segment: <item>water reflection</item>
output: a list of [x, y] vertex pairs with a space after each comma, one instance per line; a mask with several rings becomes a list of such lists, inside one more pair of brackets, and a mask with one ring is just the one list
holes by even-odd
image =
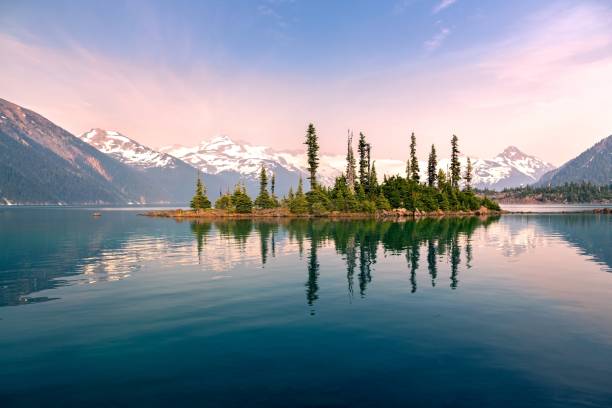
[[[320, 277], [338, 270], [330, 264], [339, 260], [344, 264], [346, 292], [350, 298], [365, 298], [376, 279], [376, 267], [390, 265], [380, 257], [397, 257], [403, 261], [403, 270], [408, 293], [421, 293], [423, 287], [459, 289], [462, 284], [462, 274], [471, 269], [485, 253], [481, 247], [496, 251], [513, 261], [525, 254], [562, 241], [603, 266], [605, 270], [612, 271], [612, 217], [579, 214], [560, 216], [545, 215], [504, 217], [501, 223], [496, 217], [482, 218], [475, 217], [428, 219], [400, 222], [382, 222], [374, 220], [334, 221], [321, 219], [269, 220], [245, 220], [180, 222], [152, 219], [121, 213], [105, 214], [102, 219], [92, 220], [90, 214], [67, 210], [50, 213], [42, 210], [3, 212], [0, 223], [0, 281], [0, 306], [42, 302], [57, 298], [56, 292], [32, 294], [76, 284], [91, 284], [126, 279], [153, 265], [164, 267], [199, 266], [212, 279], [224, 276], [238, 264], [248, 267], [267, 268], [274, 258], [281, 256], [304, 271], [303, 279], [305, 302], [313, 310], [321, 296]], [[339, 257], [334, 260], [329, 257], [329, 249]]]
[[319, 280], [321, 264], [319, 258], [319, 248], [331, 246], [345, 261], [347, 288], [350, 297], [354, 296], [356, 279], [359, 297], [365, 297], [369, 285], [373, 281], [374, 271], [380, 251], [389, 255], [404, 255], [406, 260], [411, 294], [418, 291], [418, 275], [421, 262], [421, 252], [426, 252], [425, 258], [431, 287], [435, 287], [439, 279], [438, 267], [441, 263], [449, 265], [450, 274], [448, 284], [451, 289], [457, 289], [460, 283], [459, 271], [463, 256], [466, 268], [471, 268], [473, 260], [472, 235], [477, 229], [495, 223], [500, 217], [464, 217], [460, 218], [426, 219], [401, 222], [382, 222], [374, 220], [344, 221], [316, 220], [294, 220], [279, 222], [240, 220], [224, 222], [191, 222], [191, 229], [196, 238], [199, 259], [201, 259], [207, 237], [213, 229], [218, 230], [220, 235], [234, 240], [234, 244], [245, 250], [248, 237], [253, 233], [258, 237], [261, 266], [265, 266], [270, 256], [274, 257], [278, 234], [289, 236], [289, 241], [296, 242], [300, 256], [306, 252], [305, 260], [306, 270], [305, 294], [307, 304], [312, 307], [319, 298]]

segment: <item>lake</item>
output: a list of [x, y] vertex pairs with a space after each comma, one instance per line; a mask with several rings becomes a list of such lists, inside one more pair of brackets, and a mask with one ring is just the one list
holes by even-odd
[[100, 406], [313, 407], [429, 406], [460, 407], [612, 407], [612, 218], [608, 215], [576, 214], [540, 214], [434, 219], [400, 222], [314, 220], [187, 222], [138, 216], [138, 210], [106, 209], [99, 218], [92, 217], [93, 209], [25, 208], [0, 208], [0, 399], [2, 406]]

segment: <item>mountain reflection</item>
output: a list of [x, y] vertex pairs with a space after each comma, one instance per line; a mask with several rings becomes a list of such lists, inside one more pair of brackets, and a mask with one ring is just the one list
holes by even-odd
[[[365, 297], [369, 286], [374, 278], [374, 271], [379, 254], [405, 256], [411, 293], [418, 292], [417, 276], [426, 261], [428, 280], [433, 288], [439, 283], [439, 264], [447, 264], [449, 268], [448, 285], [453, 290], [460, 286], [459, 271], [463, 258], [466, 270], [471, 268], [473, 260], [472, 235], [479, 227], [485, 227], [497, 221], [500, 217], [463, 217], [458, 218], [423, 219], [399, 222], [368, 220], [334, 221], [319, 219], [299, 219], [276, 222], [241, 220], [213, 223], [221, 236], [234, 239], [237, 246], [244, 248], [248, 237], [253, 233], [258, 236], [261, 264], [265, 266], [270, 256], [275, 257], [276, 242], [279, 234], [297, 244], [297, 249], [306, 266], [305, 296], [307, 304], [312, 307], [319, 298], [319, 281], [320, 271], [319, 250], [323, 247], [332, 247], [345, 263], [348, 295], [354, 296], [356, 283], [359, 297]], [[196, 237], [199, 258], [207, 237], [213, 227], [212, 223], [192, 222], [191, 228]]]
[[[53, 300], [60, 296], [62, 287], [83, 284], [88, 285], [134, 278], [145, 279], [150, 270], [204, 271], [209, 279], [238, 277], [255, 269], [269, 269], [284, 265], [290, 271], [277, 270], [265, 279], [280, 280], [299, 278], [293, 285], [301, 291], [312, 313], [318, 303], [332, 298], [324, 288], [322, 282], [337, 282], [337, 278], [350, 299], [365, 298], [377, 283], [383, 285], [391, 279], [398, 279], [405, 293], [422, 294], [427, 287], [457, 289], [462, 287], [462, 275], [474, 267], [478, 272], [502, 262], [518, 262], [527, 253], [543, 253], [551, 246], [560, 251], [574, 251], [574, 255], [600, 265], [603, 271], [612, 271], [612, 217], [583, 214], [569, 215], [505, 216], [501, 219], [471, 217], [411, 220], [402, 222], [367, 220], [334, 221], [325, 219], [238, 220], [194, 221], [153, 220], [126, 212], [107, 212], [101, 219], [92, 219], [89, 211], [69, 210], [24, 210], [0, 212], [0, 293], [0, 306], [26, 304]], [[377, 280], [377, 267], [386, 277]]]

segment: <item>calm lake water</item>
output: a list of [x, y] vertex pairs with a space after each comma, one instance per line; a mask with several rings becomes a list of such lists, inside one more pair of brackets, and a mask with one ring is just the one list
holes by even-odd
[[370, 406], [612, 407], [612, 218], [608, 215], [509, 215], [495, 218], [425, 219], [417, 222], [331, 221], [252, 222], [248, 221], [198, 223], [140, 217], [136, 211], [110, 210], [93, 219], [91, 209], [0, 209], [0, 406], [184, 406], [229, 407]]

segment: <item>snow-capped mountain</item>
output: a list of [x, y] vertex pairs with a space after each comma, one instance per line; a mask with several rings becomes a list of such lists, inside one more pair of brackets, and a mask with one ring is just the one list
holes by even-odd
[[218, 136], [209, 141], [204, 141], [194, 147], [186, 147], [178, 145], [168, 146], [160, 148], [160, 152], [176, 157], [207, 173], [212, 174], [235, 171], [245, 176], [258, 177], [262, 164], [268, 169], [273, 170], [280, 167], [292, 172], [299, 172], [304, 169], [299, 163], [299, 156], [286, 153], [278, 153], [264, 146], [258, 146], [236, 143], [226, 136]]
[[[209, 141], [204, 141], [194, 147], [186, 147], [178, 145], [169, 146], [160, 148], [160, 151], [178, 158], [210, 174], [220, 174], [230, 172], [238, 173], [245, 179], [257, 180], [262, 164], [267, 169], [274, 172], [278, 176], [278, 172], [293, 174], [292, 182], [294, 186], [300, 176], [305, 178], [307, 174], [307, 164], [305, 152], [279, 152], [265, 146], [259, 146], [236, 142], [227, 136], [218, 136]], [[318, 173], [319, 177], [319, 182], [325, 185], [332, 185], [336, 177], [346, 170], [345, 155], [327, 155], [323, 154], [320, 158]], [[405, 174], [405, 163], [399, 160], [385, 159], [376, 160], [377, 171], [381, 179], [383, 174]]]
[[525, 154], [517, 148], [513, 146], [509, 146], [503, 152], [499, 154], [491, 160], [477, 159], [473, 161], [474, 169], [474, 185], [479, 188], [486, 188], [496, 190], [500, 190], [504, 188], [517, 187], [535, 183], [546, 173], [555, 168], [555, 166], [536, 157]]
[[159, 152], [141, 144], [118, 132], [96, 128], [89, 131], [79, 136], [80, 139], [93, 146], [99, 150], [128, 165], [146, 168], [157, 167], [176, 167], [177, 163], [177, 159], [167, 154]]
[[[161, 148], [160, 151], [178, 158], [209, 174], [234, 174], [247, 183], [257, 181], [262, 164], [269, 170], [275, 172], [278, 181], [280, 172], [287, 180], [287, 186], [281, 180], [279, 193], [283, 194], [291, 185], [295, 185], [300, 176], [305, 177], [307, 166], [305, 153], [280, 152], [264, 146], [258, 146], [235, 142], [227, 136], [218, 136], [209, 141], [204, 141], [194, 147], [187, 147], [176, 145]], [[474, 170], [474, 186], [479, 188], [500, 189], [534, 183], [542, 175], [555, 167], [535, 157], [527, 155], [511, 145], [493, 159], [472, 159]], [[319, 180], [322, 184], [331, 185], [336, 177], [346, 170], [345, 155], [320, 155]], [[377, 173], [380, 179], [385, 175], [405, 175], [405, 161], [390, 159], [375, 159]], [[420, 160], [421, 179], [425, 180], [426, 163]], [[447, 170], [449, 163], [448, 158], [439, 161], [438, 167]], [[460, 161], [464, 169], [468, 158], [461, 156]]]
[[[187, 203], [193, 194], [195, 182], [198, 173], [194, 167], [177, 158], [146, 146], [116, 131], [95, 128], [79, 136], [80, 139], [105, 154], [135, 170], [156, 187], [164, 191], [164, 197], [168, 197], [168, 201], [175, 203]], [[209, 193], [210, 199], [215, 199], [221, 190], [227, 187], [232, 181], [228, 181], [216, 175], [206, 173], [201, 175]]]

